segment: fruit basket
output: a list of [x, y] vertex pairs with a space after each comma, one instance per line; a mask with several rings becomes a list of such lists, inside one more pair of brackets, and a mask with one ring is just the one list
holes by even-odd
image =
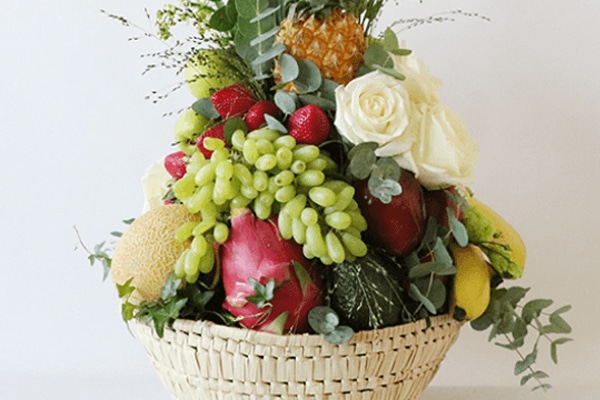
[[436, 373], [446, 353], [457, 338], [461, 323], [449, 316], [432, 317], [429, 327], [424, 320], [413, 323], [357, 333], [350, 341], [342, 345], [332, 345], [316, 335], [277, 335], [219, 325], [208, 322], [177, 320], [160, 339], [152, 327], [139, 322], [135, 324], [137, 335], [149, 354], [163, 384], [174, 399], [185, 400], [214, 399], [268, 399], [275, 398], [298, 399], [396, 399], [417, 400]]
[[[478, 331], [490, 330], [489, 338], [517, 354], [515, 371], [522, 383], [537, 382], [536, 388], [548, 389], [546, 372], [534, 368], [541, 338], [549, 340], [551, 359], [556, 362], [556, 347], [569, 341], [570, 326], [562, 317], [568, 306], [549, 311], [551, 299], [524, 300], [529, 289], [505, 284], [521, 276], [525, 265], [525, 246], [517, 231], [468, 189], [479, 150], [460, 117], [439, 99], [439, 82], [389, 27], [376, 33], [373, 27], [385, 4], [385, 0], [349, 1], [293, 0], [205, 2], [180, 1], [157, 11], [158, 38], [168, 42], [182, 22], [196, 30], [187, 40], [175, 40], [167, 51], [152, 54], [160, 65], [177, 68], [194, 99], [179, 115], [173, 132], [175, 149], [149, 168], [142, 180], [146, 202], [143, 213], [130, 221], [113, 249], [102, 243], [90, 255], [90, 262], [101, 261], [117, 286], [124, 320], [132, 322], [165, 386], [175, 399], [280, 398], [417, 399], [430, 382], [465, 322]], [[526, 352], [527, 339], [534, 336], [533, 350]], [[126, 18], [110, 15], [125, 25], [134, 26]]]

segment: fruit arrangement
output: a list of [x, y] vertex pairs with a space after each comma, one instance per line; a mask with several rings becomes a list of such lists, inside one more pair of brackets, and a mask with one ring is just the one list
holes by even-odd
[[[181, 2], [159, 10], [156, 21], [160, 38], [169, 41], [174, 27], [182, 22], [191, 23], [197, 31], [189, 50], [178, 55], [177, 64], [194, 99], [174, 124], [174, 148], [143, 177], [147, 208], [122, 234], [112, 254], [101, 243], [89, 259], [104, 262], [118, 288], [124, 320], [136, 318], [152, 324], [159, 336], [176, 319], [204, 320], [282, 335], [308, 333], [321, 334], [331, 343], [345, 343], [357, 331], [378, 329], [448, 314], [480, 331], [490, 329], [490, 339], [505, 338], [501, 346], [518, 352], [515, 373], [545, 389], [547, 373], [535, 368], [540, 338], [549, 339], [551, 358], [557, 362], [557, 346], [569, 341], [570, 327], [562, 317], [568, 306], [547, 312], [552, 300], [536, 299], [523, 303], [528, 288], [504, 287], [505, 282], [521, 277], [525, 263], [525, 247], [517, 231], [467, 189], [479, 150], [459, 117], [438, 99], [440, 83], [411, 51], [400, 46], [398, 38], [390, 27], [375, 35], [375, 21], [386, 3], [382, 0], [354, 2], [278, 0], [249, 2], [230, 0], [226, 2]], [[529, 332], [535, 336], [531, 353], [523, 352]]]

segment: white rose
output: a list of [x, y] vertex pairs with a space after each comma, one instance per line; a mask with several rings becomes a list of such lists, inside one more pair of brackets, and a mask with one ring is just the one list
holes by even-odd
[[400, 56], [392, 55], [394, 65], [394, 69], [405, 76], [404, 85], [409, 95], [411, 101], [415, 103], [426, 102], [433, 104], [439, 101], [437, 92], [442, 86], [441, 80], [431, 75], [422, 60], [413, 54], [406, 56]]
[[172, 179], [171, 175], [167, 171], [164, 166], [164, 159], [161, 159], [149, 167], [146, 171], [142, 179], [142, 186], [144, 194], [144, 202], [143, 211], [145, 212], [164, 204], [163, 200], [168, 190], [168, 184]]
[[355, 79], [344, 86], [340, 86], [335, 90], [337, 109], [334, 123], [341, 135], [348, 139], [353, 145], [371, 141], [382, 145], [401, 137], [408, 125], [411, 105], [408, 94], [401, 81], [380, 72], [375, 71]]
[[377, 156], [393, 156], [401, 167], [411, 170], [423, 186], [429, 189], [436, 189], [454, 185], [467, 183], [471, 181], [474, 164], [480, 155], [477, 144], [467, 131], [462, 121], [458, 115], [442, 104], [431, 105], [421, 102], [414, 110], [410, 127], [406, 135], [413, 139], [414, 143], [410, 149], [406, 150], [402, 142], [398, 144], [392, 142], [376, 151]]

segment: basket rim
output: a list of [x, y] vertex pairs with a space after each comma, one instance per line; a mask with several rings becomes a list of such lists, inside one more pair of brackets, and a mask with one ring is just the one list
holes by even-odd
[[[243, 341], [267, 345], [289, 346], [300, 345], [327, 346], [335, 346], [325, 340], [322, 335], [306, 333], [298, 334], [286, 334], [282, 335], [254, 330], [246, 328], [223, 325], [207, 320], [176, 319], [171, 326], [166, 326], [164, 331], [185, 332], [210, 337], [220, 337], [235, 338]], [[463, 325], [465, 321], [458, 321], [448, 314], [444, 314], [429, 318], [429, 327], [425, 318], [409, 323], [377, 329], [356, 332], [345, 345], [377, 341], [387, 338], [404, 337], [441, 329], [451, 332], [458, 332]], [[143, 321], [135, 320], [137, 324], [145, 325], [154, 330], [152, 325]]]

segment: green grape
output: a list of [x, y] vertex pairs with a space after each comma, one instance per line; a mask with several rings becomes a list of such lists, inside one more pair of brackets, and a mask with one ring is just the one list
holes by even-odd
[[187, 254], [184, 261], [184, 270], [186, 275], [194, 275], [198, 270], [200, 262], [201, 256], [197, 253], [192, 250], [190, 250]]
[[255, 201], [254, 203], [253, 201], [253, 209], [256, 216], [260, 219], [265, 220], [270, 216], [271, 212], [271, 206], [268, 206], [261, 202], [259, 202]]
[[278, 189], [279, 191], [280, 186], [276, 183], [275, 178], [274, 176], [270, 176], [268, 180], [267, 191], [273, 194], [277, 192]]
[[[242, 193], [238, 193], [230, 202], [230, 211], [232, 211], [239, 208], [243, 208], [249, 205], [252, 201], [253, 200], [247, 197]], [[255, 191], [255, 193], [257, 193], [254, 188], [251, 189]]]
[[320, 153], [320, 151], [318, 147], [314, 145], [297, 145], [293, 150], [294, 160], [300, 160], [306, 162], [304, 163], [309, 163], [317, 159]]
[[348, 183], [340, 180], [328, 180], [324, 182], [322, 186], [328, 188], [332, 190], [336, 193], [338, 193], [342, 190], [349, 185]]
[[315, 170], [324, 171], [328, 165], [327, 161], [319, 156], [318, 158], [314, 160], [307, 163], [307, 169], [310, 169]]
[[293, 237], [292, 224], [292, 220], [287, 214], [283, 213], [279, 213], [278, 216], [278, 227], [282, 238], [286, 239], [287, 240], [291, 239]]
[[185, 278], [186, 282], [192, 284], [196, 282], [197, 282], [200, 273], [199, 268], [194, 274], [190, 275], [188, 275], [186, 274]]
[[262, 154], [264, 155], [260, 155], [256, 161], [255, 166], [258, 170], [264, 171], [268, 171], [276, 167], [277, 165], [277, 157], [273, 154]]
[[200, 273], [206, 274], [212, 271], [215, 262], [214, 253], [212, 249], [209, 249], [203, 257], [201, 257], [199, 262], [198, 269]]
[[365, 243], [361, 240], [360, 236], [356, 236], [345, 231], [341, 235], [342, 243], [348, 250], [351, 254], [357, 257], [364, 257], [367, 253], [367, 247]]
[[230, 154], [230, 151], [226, 148], [225, 147], [214, 150], [210, 158], [211, 162], [216, 163], [218, 163], [225, 160], [229, 158]]
[[273, 195], [269, 192], [265, 191], [266, 192], [261, 192], [255, 200], [255, 203], [260, 203], [264, 205], [265, 206], [271, 207], [274, 201], [275, 200]]
[[195, 236], [191, 244], [190, 249], [201, 256], [205, 254], [208, 249], [208, 244], [206, 238], [202, 235], [198, 235], [200, 236]]
[[179, 257], [176, 262], [174, 266], [174, 273], [177, 278], [182, 278], [185, 276], [185, 272], [184, 263], [187, 256], [187, 254], [190, 250], [189, 249], [185, 249]]
[[192, 154], [189, 159], [188, 162], [186, 169], [188, 173], [195, 175], [203, 166], [204, 166], [211, 162], [205, 158], [201, 152], [197, 151]]
[[257, 148], [260, 154], [264, 155], [265, 154], [273, 154], [275, 153], [275, 149], [273, 144], [271, 141], [264, 139], [260, 139], [256, 141], [257, 147]]
[[319, 219], [319, 215], [317, 211], [313, 208], [309, 207], [305, 207], [302, 211], [300, 215], [300, 218], [304, 224], [308, 226], [311, 225], [315, 225], [318, 223]]
[[292, 235], [294, 239], [295, 242], [302, 245], [306, 243], [306, 231], [307, 227], [302, 221], [300, 218], [295, 218], [293, 219], [292, 220]]
[[228, 227], [225, 223], [219, 222], [214, 226], [213, 233], [215, 241], [222, 244], [226, 241], [229, 235], [229, 229]]
[[353, 199], [349, 202], [349, 203], [347, 207], [346, 206], [345, 211], [356, 211], [360, 212], [360, 209], [357, 202]]
[[260, 155], [255, 140], [247, 138], [243, 145], [243, 156], [246, 162], [252, 165], [254, 165]]
[[294, 160], [289, 168], [294, 174], [299, 175], [303, 173], [306, 169], [306, 164], [304, 161], [300, 160]]
[[248, 139], [252, 139], [256, 140], [263, 139], [273, 142], [274, 141], [282, 135], [277, 131], [272, 129], [265, 127], [253, 131], [248, 133], [247, 136]]
[[351, 226], [353, 220], [349, 214], [343, 211], [337, 211], [332, 213], [325, 216], [325, 222], [331, 227], [338, 230], [343, 230]]
[[232, 134], [231, 140], [232, 146], [236, 149], [240, 151], [242, 151], [244, 146], [244, 142], [246, 141], [246, 137], [243, 131], [239, 129]]
[[203, 186], [213, 180], [216, 174], [216, 169], [217, 163], [211, 162], [199, 169], [194, 178], [196, 186]]
[[295, 176], [293, 172], [289, 170], [284, 170], [275, 175], [274, 178], [274, 182], [278, 185], [276, 186], [282, 187], [287, 186], [292, 184], [295, 178]]
[[194, 213], [200, 212], [208, 203], [212, 201], [214, 184], [213, 182], [209, 182], [209, 183], [199, 188], [195, 194], [186, 201], [186, 205], [191, 212]]
[[201, 213], [202, 220], [201, 223], [207, 221], [209, 221], [215, 224], [218, 218], [219, 210], [216, 204], [211, 202], [209, 202], [206, 206], [202, 208]]
[[306, 242], [305, 246], [308, 246], [310, 250], [315, 256], [320, 258], [328, 255], [327, 247], [322, 235], [321, 229], [319, 225], [315, 224], [316, 225], [308, 225], [306, 231]]
[[228, 180], [232, 178], [233, 174], [233, 168], [232, 161], [230, 160], [225, 160], [220, 162], [216, 165], [215, 172], [216, 176], [222, 179], [226, 179]]
[[187, 174], [173, 184], [172, 189], [175, 196], [179, 199], [183, 200], [193, 195], [195, 191], [196, 187], [194, 180], [194, 176], [190, 175], [191, 174]]
[[293, 136], [287, 135], [281, 135], [281, 136], [274, 140], [273, 143], [276, 149], [285, 148], [290, 149], [290, 150], [295, 148], [296, 146], [296, 140]]
[[251, 200], [257, 197], [259, 192], [258, 192], [254, 186], [247, 186], [241, 185], [240, 192], [243, 196]]
[[318, 186], [322, 185], [325, 179], [325, 176], [323, 172], [315, 170], [306, 170], [297, 176], [297, 180], [298, 184], [302, 186], [311, 187]]
[[354, 194], [355, 194], [355, 190], [353, 186], [348, 185], [340, 190], [337, 194], [335, 203], [330, 206], [325, 208], [324, 211], [325, 214], [329, 214], [333, 212], [340, 211], [344, 211], [350, 204], [353, 200]]
[[253, 178], [252, 174], [248, 168], [244, 164], [236, 163], [234, 164], [233, 165], [233, 175], [238, 178], [242, 185], [249, 186], [253, 186]]
[[329, 257], [328, 256], [324, 256], [320, 258], [321, 263], [325, 265], [331, 265], [333, 264], [333, 260]]
[[314, 187], [309, 190], [308, 195], [311, 200], [320, 206], [325, 207], [331, 206], [335, 203], [337, 198], [336, 194], [333, 190], [323, 187]]
[[269, 178], [265, 171], [260, 170], [254, 171], [253, 178], [254, 187], [258, 192], [262, 192], [267, 190], [269, 182]]
[[331, 229], [325, 236], [325, 240], [327, 247], [328, 254], [332, 261], [336, 263], [340, 263], [344, 261], [346, 257], [345, 253], [344, 248], [337, 235]]
[[280, 170], [286, 170], [291, 167], [293, 160], [293, 156], [292, 152], [289, 148], [285, 147], [280, 147], [282, 148], [277, 149], [275, 155], [277, 159], [277, 165]]
[[232, 188], [231, 181], [226, 179], [221, 179], [217, 178], [214, 185], [213, 194], [213, 202], [217, 205], [221, 205], [223, 204], [237, 193], [234, 193]]
[[360, 231], [365, 231], [368, 227], [366, 219], [364, 218], [360, 212], [361, 211], [347, 211], [347, 214], [349, 214], [352, 220], [351, 225]]
[[217, 149], [222, 149], [226, 146], [225, 145], [224, 141], [220, 139], [211, 137], [207, 137], [203, 139], [203, 144], [206, 149], [212, 151], [219, 150]]
[[217, 221], [209, 220], [202, 220], [195, 228], [193, 232], [194, 236], [200, 236], [207, 232], [215, 226], [216, 222]]
[[281, 203], [286, 203], [292, 200], [296, 195], [296, 189], [294, 185], [288, 185], [280, 188], [276, 191], [274, 196], [277, 201]]
[[308, 245], [304, 244], [306, 245], [302, 246], [302, 250], [304, 257], [308, 259], [312, 259], [315, 258], [315, 254], [313, 253], [312, 252]]
[[184, 223], [177, 231], [175, 237], [176, 241], [181, 243], [191, 238], [193, 230], [198, 223], [197, 221], [191, 221]]
[[298, 194], [293, 199], [286, 203], [282, 210], [282, 212], [286, 213], [291, 218], [298, 218], [301, 214], [306, 205], [307, 197], [303, 194]]

